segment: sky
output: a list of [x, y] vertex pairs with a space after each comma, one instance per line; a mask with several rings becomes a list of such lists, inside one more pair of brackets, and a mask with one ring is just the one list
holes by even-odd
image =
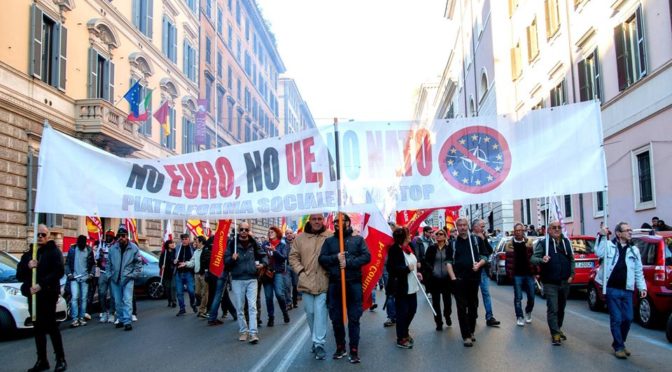
[[282, 75], [295, 79], [301, 95], [308, 105], [318, 125], [331, 124], [335, 116], [342, 120], [368, 121], [389, 120], [408, 120], [412, 118], [416, 92], [423, 82], [439, 80], [449, 53], [447, 39], [450, 26], [448, 20], [443, 17], [446, 0], [341, 0], [337, 1], [317, 0], [256, 0], [275, 37], [278, 49], [287, 71]]

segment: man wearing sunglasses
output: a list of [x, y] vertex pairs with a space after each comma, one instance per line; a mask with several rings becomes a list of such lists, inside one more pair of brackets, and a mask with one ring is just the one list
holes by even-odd
[[[531, 261], [535, 265], [540, 265], [540, 272], [547, 304], [547, 321], [552, 338], [552, 344], [557, 346], [561, 345], [562, 341], [567, 339], [561, 329], [563, 324], [565, 308], [570, 289], [570, 285], [575, 275], [575, 264], [570, 241], [562, 235], [562, 227], [560, 221], [555, 221], [550, 224], [547, 236], [536, 243]], [[548, 238], [548, 246], [545, 244]]]
[[[248, 341], [251, 345], [259, 342], [257, 318], [257, 296], [258, 292], [257, 271], [263, 267], [268, 266], [267, 256], [263, 252], [256, 241], [250, 235], [250, 225], [246, 222], [240, 222], [238, 229], [238, 234], [228, 242], [225, 254], [225, 265], [231, 273], [234, 304], [237, 310], [237, 317], [239, 325], [239, 341], [243, 342]], [[246, 298], [248, 303], [249, 319], [249, 328], [244, 313]]]
[[[49, 229], [43, 224], [38, 225], [37, 243], [38, 247], [36, 260], [32, 260], [32, 247], [24, 253], [17, 267], [16, 275], [18, 280], [22, 282], [21, 291], [23, 295], [27, 297], [31, 314], [33, 310], [32, 294], [36, 294], [36, 319], [34, 323], [34, 334], [37, 351], [37, 363], [28, 371], [42, 371], [50, 368], [47, 356], [47, 343], [46, 334], [50, 335], [56, 358], [55, 371], [64, 371], [68, 368], [65, 359], [62, 338], [56, 320], [56, 306], [60, 293], [60, 279], [65, 273], [63, 255], [53, 240], [49, 240]], [[36, 268], [36, 285], [32, 285], [32, 268]]]
[[176, 294], [179, 306], [179, 310], [176, 316], [186, 315], [184, 299], [184, 287], [186, 286], [189, 297], [190, 305], [194, 313], [199, 313], [196, 306], [195, 289], [194, 268], [188, 265], [194, 254], [194, 248], [190, 241], [190, 235], [186, 233], [180, 234], [181, 243], [177, 245], [174, 263], [176, 268], [175, 278]]
[[128, 231], [123, 227], [119, 227], [116, 238], [116, 243], [110, 248], [109, 253], [108, 269], [106, 275], [110, 278], [117, 316], [119, 323], [116, 324], [116, 328], [123, 328], [127, 331], [132, 330], [132, 321], [131, 316], [133, 299], [134, 281], [140, 276], [142, 268], [142, 263], [137, 246], [129, 240]]

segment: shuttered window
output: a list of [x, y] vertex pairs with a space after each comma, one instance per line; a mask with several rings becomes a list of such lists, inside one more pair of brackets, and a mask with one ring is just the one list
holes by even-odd
[[583, 60], [578, 63], [579, 91], [580, 89], [580, 101], [585, 101], [595, 99], [600, 99], [602, 95], [601, 90], [601, 78], [598, 55], [598, 50], [596, 49]]
[[115, 74], [114, 63], [101, 54], [95, 49], [95, 48], [90, 47], [88, 52], [89, 56], [88, 69], [88, 97], [108, 100], [109, 102], [114, 103], [115, 93], [114, 87], [115, 81]]
[[174, 63], [177, 63], [177, 30], [174, 24], [170, 19], [164, 16], [162, 24], [162, 50], [165, 56]]
[[52, 86], [64, 91], [66, 86], [67, 58], [67, 29], [60, 23], [46, 15], [35, 3], [31, 7], [31, 14], [30, 18], [31, 26], [30, 30], [29, 63], [29, 74]]
[[512, 80], [516, 80], [520, 77], [522, 73], [522, 69], [521, 52], [520, 43], [517, 43], [515, 47], [511, 49], [511, 56], [512, 76]]
[[528, 59], [531, 63], [538, 55], [539, 53], [538, 38], [537, 23], [536, 18], [532, 21], [531, 25], [527, 27], [528, 54]]
[[558, 0], [545, 0], [546, 33], [547, 39], [551, 38], [556, 34], [559, 29], [560, 20], [559, 19], [558, 4]]
[[153, 35], [153, 0], [133, 0], [132, 7], [132, 13], [133, 25], [144, 34], [151, 39]]
[[619, 90], [623, 90], [643, 78], [647, 73], [647, 61], [642, 12], [641, 6], [637, 8], [634, 14], [623, 23], [618, 25], [614, 30], [614, 43], [617, 59], [617, 70]]

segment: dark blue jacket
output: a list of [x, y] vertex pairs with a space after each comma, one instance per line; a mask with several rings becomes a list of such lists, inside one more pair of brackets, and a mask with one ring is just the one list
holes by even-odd
[[[345, 273], [346, 282], [361, 282], [362, 278], [361, 268], [370, 262], [371, 258], [367, 245], [362, 237], [344, 233], [344, 249], [346, 262]], [[330, 282], [334, 283], [341, 281], [340, 267], [338, 257], [340, 251], [338, 235], [334, 235], [326, 239], [322, 247], [320, 255], [318, 260], [320, 264], [328, 273]]]
[[284, 242], [281, 241], [275, 248], [275, 250], [271, 249], [271, 245], [270, 242], [265, 242], [262, 246], [262, 248], [267, 255], [270, 267], [274, 272], [279, 273], [285, 273], [287, 270], [287, 261], [289, 250]]

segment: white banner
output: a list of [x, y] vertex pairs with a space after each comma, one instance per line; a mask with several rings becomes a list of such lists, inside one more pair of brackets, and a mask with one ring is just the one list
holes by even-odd
[[338, 143], [341, 181], [337, 180], [334, 127], [326, 127], [290, 135], [161, 159], [140, 159], [120, 158], [46, 127], [41, 144], [36, 210], [40, 212], [107, 217], [126, 217], [164, 219], [277, 217], [330, 211], [338, 209], [340, 188], [342, 210], [363, 212], [375, 207], [385, 211], [449, 206], [599, 191], [606, 185], [599, 104], [592, 102], [532, 111], [518, 123], [503, 117], [438, 120], [421, 129], [412, 122], [343, 123], [338, 126]]

